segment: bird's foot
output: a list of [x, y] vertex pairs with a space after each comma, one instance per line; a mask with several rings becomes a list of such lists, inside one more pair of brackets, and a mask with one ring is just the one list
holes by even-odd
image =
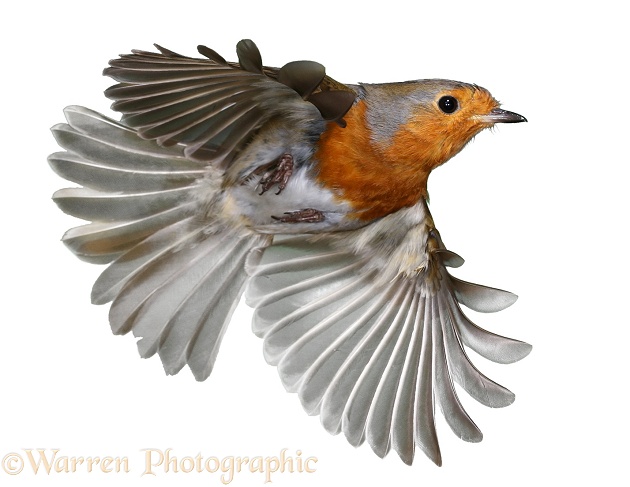
[[285, 216], [280, 217], [272, 216], [273, 219], [281, 223], [315, 223], [323, 221], [325, 219], [324, 215], [321, 211], [310, 208], [289, 212], [284, 213]]
[[294, 163], [292, 155], [285, 153], [276, 161], [260, 169], [265, 171], [258, 184], [261, 186], [262, 190], [260, 196], [270, 189], [273, 185], [278, 184], [278, 190], [276, 194], [277, 196], [284, 190], [289, 179], [293, 172]]

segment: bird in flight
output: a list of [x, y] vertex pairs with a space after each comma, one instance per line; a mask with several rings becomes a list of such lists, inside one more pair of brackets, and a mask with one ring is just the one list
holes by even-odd
[[483, 375], [469, 360], [466, 347], [495, 362], [511, 363], [528, 355], [531, 345], [482, 330], [465, 316], [460, 305], [482, 312], [496, 312], [517, 300], [512, 293], [459, 280], [446, 270], [463, 264], [463, 259], [445, 246], [429, 212], [427, 182], [430, 172], [459, 152], [477, 133], [498, 123], [525, 122], [524, 116], [504, 110], [486, 89], [473, 84], [437, 79], [381, 84], [341, 84], [327, 75], [323, 65], [310, 61], [291, 62], [278, 69], [264, 66], [259, 50], [250, 39], [237, 43], [238, 62], [229, 62], [207, 46], [197, 47], [203, 58], [187, 57], [156, 45], [158, 52], [134, 51], [111, 61], [103, 73], [118, 82], [104, 92], [122, 118], [118, 122], [81, 106], [66, 107], [66, 122], [51, 129], [63, 151], [48, 156], [51, 167], [62, 177], [82, 187], [57, 191], [52, 199], [65, 212], [90, 223], [68, 230], [62, 240], [81, 260], [108, 266], [93, 285], [92, 300], [96, 305], [112, 302], [108, 319], [115, 334], [134, 333], [142, 358], [158, 354], [167, 374], [177, 374], [186, 364], [199, 382], [210, 376], [226, 328], [242, 293], [254, 309], [253, 332], [263, 339], [264, 358], [277, 368], [285, 389], [296, 393], [308, 414], [319, 414], [324, 428], [332, 434], [342, 433], [354, 447], [366, 441], [380, 458], [393, 449], [406, 464], [412, 463], [416, 446], [438, 465], [442, 463], [434, 416], [437, 405], [456, 436], [475, 443], [483, 434], [462, 407], [454, 383], [487, 407], [505, 407], [513, 402], [515, 394]]

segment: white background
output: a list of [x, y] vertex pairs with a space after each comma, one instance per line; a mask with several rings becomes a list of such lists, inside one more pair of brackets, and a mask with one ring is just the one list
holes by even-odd
[[[143, 448], [172, 449], [175, 456], [271, 456], [285, 448], [318, 458], [316, 474], [275, 474], [272, 485], [455, 485], [621, 485], [627, 483], [627, 413], [628, 267], [627, 204], [628, 170], [627, 64], [629, 43], [620, 2], [494, 2], [415, 2], [370, 2], [344, 7], [335, 2], [232, 2], [142, 1], [29, 2], [3, 8], [1, 86], [2, 202], [2, 322], [0, 326], [0, 456], [27, 448], [58, 448], [66, 456], [128, 456], [132, 471], [127, 474], [32, 474], [28, 468], [13, 478], [0, 470], [1, 485], [220, 485], [219, 476], [206, 473], [143, 475]], [[441, 417], [438, 426], [445, 466], [437, 468], [418, 452], [413, 468], [404, 465], [393, 453], [381, 461], [366, 445], [354, 450], [342, 437], [329, 437], [315, 417], [305, 416], [296, 396], [285, 393], [273, 367], [264, 364], [260, 340], [250, 332], [249, 310], [240, 307], [225, 338], [213, 375], [204, 383], [196, 383], [187, 369], [175, 377], [165, 377], [158, 359], [139, 360], [133, 338], [112, 336], [107, 321], [107, 308], [89, 305], [90, 287], [102, 268], [78, 261], [59, 241], [64, 230], [79, 223], [60, 212], [50, 200], [51, 193], [67, 184], [48, 168], [45, 157], [58, 149], [48, 128], [63, 120], [62, 108], [75, 103], [112, 115], [101, 92], [113, 82], [100, 75], [108, 60], [133, 48], [151, 49], [153, 41], [184, 54], [195, 55], [197, 44], [207, 44], [231, 60], [236, 42], [245, 36], [256, 40], [266, 64], [278, 66], [295, 59], [320, 60], [336, 80], [378, 82], [437, 77], [473, 82], [486, 87], [509, 109], [525, 115], [530, 123], [505, 126], [479, 135], [463, 152], [432, 175], [429, 184], [433, 216], [447, 245], [468, 260], [457, 276], [514, 291], [521, 297], [513, 307], [496, 315], [473, 315], [473, 320], [491, 330], [533, 343], [533, 353], [520, 363], [501, 367], [474, 356], [481, 370], [516, 393], [517, 401], [508, 408], [492, 411], [464, 396], [464, 405], [485, 434], [482, 444], [467, 444], [454, 437]], [[264, 485], [260, 474], [239, 473], [231, 485]]]

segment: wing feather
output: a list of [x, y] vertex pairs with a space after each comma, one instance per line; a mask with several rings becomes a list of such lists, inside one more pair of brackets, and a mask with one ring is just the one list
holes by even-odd
[[517, 296], [509, 292], [460, 280], [451, 276], [451, 281], [455, 295], [458, 301], [471, 309], [475, 311], [487, 313], [500, 311], [510, 306], [516, 302]]
[[306, 61], [289, 63], [280, 69], [264, 67], [258, 48], [251, 40], [244, 39], [237, 44], [238, 63], [228, 63], [215, 52], [204, 46], [199, 46], [197, 50], [208, 59], [188, 58], [158, 46], [160, 53], [134, 51], [111, 61], [103, 73], [119, 83], [106, 90], [105, 95], [113, 100], [112, 108], [123, 113], [123, 121], [143, 138], [156, 141], [163, 146], [182, 144], [185, 148], [185, 156], [193, 160], [208, 161], [224, 169], [230, 164], [236, 153], [247, 145], [253, 135], [269, 119], [286, 117], [301, 110], [315, 124], [325, 120], [340, 120], [354, 102], [356, 95], [353, 90], [326, 77], [324, 67], [317, 63]]
[[[434, 406], [435, 396], [435, 375], [433, 370], [435, 362], [433, 357], [435, 349], [431, 327], [432, 309], [431, 311], [432, 302], [424, 298], [423, 318], [418, 314], [417, 320], [422, 319], [422, 343], [418, 365], [417, 376], [415, 412], [414, 425], [414, 437], [418, 446], [435, 464], [441, 465], [442, 461], [435, 423], [435, 410]], [[404, 462], [407, 457], [411, 461], [409, 456], [405, 457], [399, 452]]]
[[[432, 392], [430, 378], [428, 385], [425, 380], [424, 373], [431, 374], [431, 338], [427, 324], [429, 311], [426, 298], [420, 297], [418, 301], [418, 308], [413, 319], [413, 329], [400, 377], [393, 407], [392, 438], [392, 446], [402, 460], [409, 465], [413, 462], [416, 439], [420, 440], [420, 446], [424, 446], [422, 441], [425, 436], [418, 436], [412, 425], [417, 424], [418, 419], [432, 418]], [[421, 434], [425, 435], [429, 431], [423, 428]], [[424, 410], [427, 403], [431, 404], [428, 410]], [[415, 410], [422, 412], [416, 417]]]
[[510, 405], [516, 398], [512, 392], [488, 378], [483, 374], [472, 364], [465, 351], [455, 328], [452, 306], [456, 305], [451, 302], [449, 307], [449, 298], [440, 294], [439, 299], [440, 316], [448, 362], [452, 376], [459, 385], [470, 395], [483, 404], [489, 407], [504, 407]]
[[[382, 314], [377, 325], [380, 329], [380, 333], [369, 333], [360, 346], [353, 353], [352, 360], [346, 361], [331, 383], [322, 400], [321, 413], [322, 423], [329, 432], [335, 434], [342, 430], [350, 443], [358, 445], [362, 441], [371, 403], [401, 330], [411, 293], [408, 288], [401, 287], [399, 296], [392, 302], [388, 313]], [[390, 325], [388, 318], [390, 312], [396, 312], [396, 316]], [[359, 365], [363, 360], [367, 362], [364, 367]]]
[[445, 350], [443, 328], [436, 297], [431, 302], [431, 320], [434, 349], [434, 358], [435, 390], [440, 407], [447, 422], [455, 434], [463, 440], [471, 442], [480, 442], [483, 437], [482, 433], [463, 408], [454, 387]]
[[379, 382], [368, 414], [366, 426], [366, 438], [374, 452], [380, 457], [384, 457], [391, 448], [391, 442], [394, 406], [400, 382], [402, 372], [413, 331], [419, 304], [420, 297], [414, 292], [407, 292], [411, 300], [406, 300], [401, 308], [400, 319], [395, 323], [399, 326], [392, 327], [397, 336], [392, 349], [385, 368]]
[[[365, 367], [373, 351], [376, 347], [376, 342], [382, 338], [386, 330], [384, 324], [390, 322], [395, 311], [394, 307], [398, 304], [401, 293], [400, 289], [392, 288], [390, 292], [384, 293], [372, 302], [364, 314], [349, 327], [345, 328], [341, 334], [333, 341], [322, 344], [323, 350], [317, 352], [317, 358], [302, 377], [301, 385], [298, 395], [306, 411], [312, 413], [319, 412], [320, 403], [325, 392], [338, 383], [349, 394], [354, 387], [361, 372]], [[337, 398], [342, 405], [347, 401], [347, 395], [341, 393]], [[356, 442], [360, 444], [362, 440], [362, 432]], [[339, 383], [334, 379], [339, 378]]]
[[[490, 407], [504, 407], [513, 401], [513, 393], [479, 373], [466, 354], [463, 344], [482, 340], [480, 329], [465, 320], [456, 301], [474, 300], [477, 307], [496, 308], [506, 305], [513, 295], [486, 287], [461, 283], [448, 275], [441, 258], [451, 264], [460, 264], [464, 261], [454, 253], [442, 250], [430, 261], [435, 271], [401, 275], [385, 282], [365, 256], [342, 251], [335, 238], [297, 236], [289, 239], [280, 239], [264, 251], [257, 265], [247, 265], [251, 278], [246, 295], [249, 304], [255, 307], [253, 326], [256, 333], [264, 339], [265, 358], [276, 366], [287, 391], [296, 392], [307, 414], [320, 414], [323, 426], [332, 434], [343, 432], [349, 443], [357, 447], [366, 440], [378, 456], [385, 456], [392, 448], [405, 463], [412, 464], [416, 446], [438, 465], [442, 462], [435, 424], [435, 408], [438, 403], [450, 427], [458, 437], [471, 442], [481, 441], [482, 433], [463, 408], [454, 386], [454, 381], [478, 401]], [[507, 339], [498, 338], [505, 348], [516, 347]]]
[[452, 316], [456, 325], [457, 331], [461, 337], [462, 343], [489, 360], [499, 363], [506, 364], [512, 363], [520, 360], [528, 355], [532, 351], [532, 346], [527, 343], [495, 334], [481, 328], [473, 323], [466, 317], [456, 302], [451, 308], [453, 312]]

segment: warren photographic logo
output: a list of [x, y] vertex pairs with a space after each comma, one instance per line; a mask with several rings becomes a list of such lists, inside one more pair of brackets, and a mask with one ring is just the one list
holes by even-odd
[[180, 456], [170, 448], [164, 449], [148, 448], [139, 451], [137, 457], [121, 456], [86, 456], [66, 455], [59, 449], [24, 449], [7, 453], [2, 457], [1, 470], [8, 475], [58, 475], [84, 473], [93, 474], [108, 474], [112, 475], [137, 473], [141, 476], [147, 475], [156, 476], [168, 474], [216, 474], [223, 484], [230, 484], [238, 474], [258, 475], [264, 483], [271, 483], [275, 475], [290, 474], [311, 474], [316, 471], [317, 457], [303, 455], [301, 450], [297, 450], [292, 455], [287, 448], [281, 450], [278, 455], [266, 456], [225, 456], [221, 457], [201, 454]]

